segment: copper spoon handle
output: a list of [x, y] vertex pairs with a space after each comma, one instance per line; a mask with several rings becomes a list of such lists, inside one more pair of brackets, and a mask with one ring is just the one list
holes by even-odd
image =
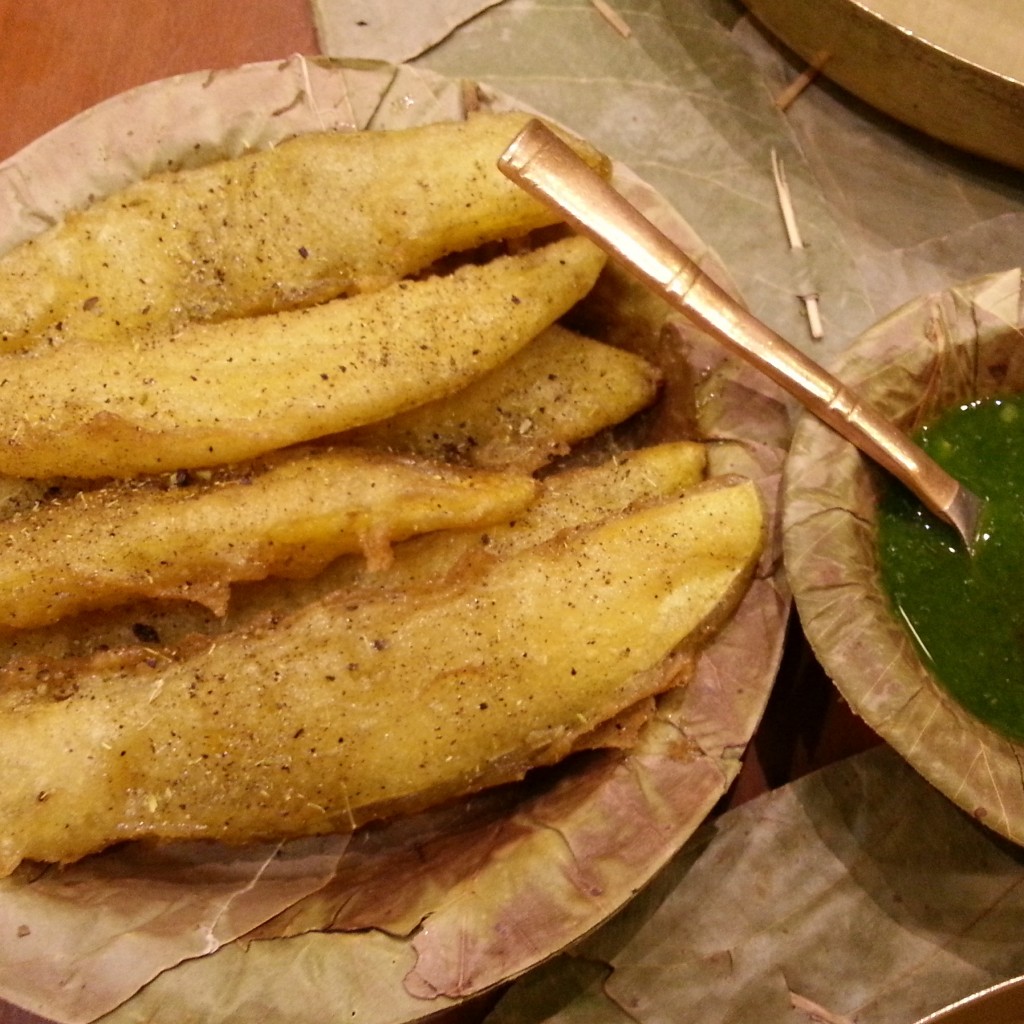
[[539, 121], [530, 121], [499, 159], [499, 167], [510, 179], [547, 204], [559, 210], [572, 226], [599, 244], [661, 296], [733, 352], [746, 359], [818, 417], [907, 486], [934, 513], [955, 527], [970, 550], [976, 538], [982, 501], [952, 477], [893, 424], [864, 402], [851, 390], [742, 307], [606, 181], [579, 158], [571, 148]]

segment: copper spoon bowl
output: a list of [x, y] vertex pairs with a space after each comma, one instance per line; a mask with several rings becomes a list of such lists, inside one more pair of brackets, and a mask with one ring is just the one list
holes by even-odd
[[712, 279], [544, 124], [534, 119], [516, 137], [497, 162], [505, 176], [559, 212], [576, 229], [593, 240], [674, 307], [733, 352], [753, 364], [801, 404], [909, 488], [929, 510], [954, 527], [970, 552], [975, 548], [984, 502], [949, 474], [893, 424], [841, 382], [752, 315]]

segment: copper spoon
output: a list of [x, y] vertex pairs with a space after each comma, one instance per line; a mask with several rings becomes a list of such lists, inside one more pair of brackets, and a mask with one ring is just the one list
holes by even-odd
[[945, 471], [891, 422], [859, 399], [854, 392], [748, 312], [545, 125], [534, 119], [521, 131], [497, 162], [503, 173], [531, 194], [559, 211], [572, 226], [595, 241], [657, 293], [730, 350], [752, 363], [805, 407], [908, 487], [928, 509], [955, 528], [970, 553], [975, 549], [983, 501]]

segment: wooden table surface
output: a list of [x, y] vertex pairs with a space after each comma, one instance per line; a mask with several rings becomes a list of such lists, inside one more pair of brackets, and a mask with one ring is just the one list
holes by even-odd
[[232, 67], [244, 63], [318, 52], [310, 5], [307, 0], [119, 0], [0, 0], [0, 95], [4, 109], [0, 121], [0, 160], [8, 157], [36, 137], [97, 102], [141, 83], [190, 71]]
[[[181, 73], [319, 52], [309, 0], [148, 0], [143, 4], [130, 0], [0, 0], [0, 94], [4, 102], [0, 123], [0, 161], [40, 135], [93, 104], [139, 84]], [[876, 740], [843, 706], [808, 654], [797, 630], [763, 725], [753, 743], [747, 763], [728, 800], [732, 806], [845, 754], [861, 750]], [[0, 1024], [34, 1024], [38, 1018], [0, 1002]]]

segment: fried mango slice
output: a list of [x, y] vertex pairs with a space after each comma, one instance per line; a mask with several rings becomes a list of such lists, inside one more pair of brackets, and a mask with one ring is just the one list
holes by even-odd
[[0, 625], [18, 628], [41, 626], [90, 608], [108, 608], [132, 598], [167, 597], [196, 601], [224, 615], [232, 582], [276, 576], [307, 577], [341, 554], [360, 552], [379, 568], [390, 560], [390, 542], [436, 529], [487, 525], [522, 511], [534, 496], [538, 484], [525, 474], [465, 470], [354, 449], [321, 449], [294, 453], [239, 476], [166, 489], [112, 484], [11, 517], [0, 530]]
[[[141, 332], [173, 330], [187, 323], [275, 312], [375, 288], [420, 271], [444, 255], [474, 248], [492, 240], [521, 236], [556, 219], [547, 208], [510, 183], [497, 169], [497, 158], [528, 118], [518, 114], [479, 114], [465, 121], [399, 130], [303, 135], [272, 149], [177, 172], [156, 175], [97, 202], [0, 258], [0, 351], [15, 351], [42, 341], [52, 344], [67, 338], [127, 341]], [[594, 167], [607, 171], [608, 161], [583, 142], [571, 142]]]
[[[335, 590], [351, 589], [387, 591], [445, 585], [455, 576], [486, 569], [489, 564], [568, 532], [623, 513], [635, 506], [678, 496], [704, 479], [708, 448], [700, 442], [678, 441], [627, 451], [596, 465], [559, 471], [542, 478], [534, 501], [512, 516], [481, 527], [450, 528], [414, 537], [393, 545], [390, 562], [383, 567], [362, 557], [342, 556], [313, 578], [290, 580], [279, 577], [233, 589], [230, 616], [222, 623], [204, 624], [206, 634], [239, 628], [265, 617], [280, 617], [295, 608], [320, 600]], [[161, 614], [157, 633], [172, 646], [197, 625], [184, 627]], [[26, 675], [24, 659], [31, 656], [32, 637], [27, 637], [20, 660], [12, 654], [22, 676]], [[122, 647], [131, 640], [130, 633], [109, 645]], [[4, 671], [0, 668], [0, 688], [4, 682]]]
[[432, 458], [451, 459], [476, 466], [495, 468], [509, 466], [532, 470], [565, 453], [571, 445], [623, 421], [651, 403], [656, 396], [661, 374], [651, 363], [631, 353], [600, 343], [555, 324], [505, 363], [454, 394], [353, 432], [347, 440], [360, 444]]
[[672, 442], [624, 452], [598, 465], [562, 471], [544, 476], [534, 501], [524, 510], [489, 526], [445, 529], [395, 543], [388, 568], [371, 565], [363, 555], [343, 555], [311, 578], [276, 577], [233, 584], [227, 616], [216, 616], [200, 604], [180, 601], [138, 602], [28, 630], [0, 630], [0, 688], [36, 688], [40, 671], [47, 665], [67, 664], [97, 650], [126, 651], [130, 658], [142, 638], [147, 645], [177, 650], [197, 636], [215, 638], [226, 632], [248, 628], [258, 622], [282, 617], [343, 587], [380, 590], [445, 585], [456, 574], [475, 571], [496, 559], [547, 541], [569, 529], [590, 525], [643, 503], [677, 496], [703, 479], [707, 447], [697, 442]]
[[23, 859], [64, 863], [124, 839], [210, 838], [234, 843], [345, 830], [372, 819], [436, 804], [447, 798], [520, 777], [533, 765], [561, 758], [577, 738], [668, 684], [673, 651], [700, 638], [736, 605], [762, 545], [762, 510], [754, 484], [742, 482], [710, 488], [632, 513], [496, 562], [492, 571], [435, 588], [393, 594], [338, 593], [261, 632], [231, 634], [182, 662], [135, 666], [122, 672], [82, 671], [60, 701], [5, 694], [0, 705], [0, 872], [8, 873]]
[[592, 286], [606, 258], [596, 245], [572, 236], [534, 250], [460, 268], [450, 274], [394, 284], [384, 289], [290, 312], [184, 328], [176, 337], [150, 336], [133, 345], [104, 348], [88, 342], [72, 342], [36, 353], [0, 357], [0, 473], [26, 477], [122, 477], [231, 463], [381, 419], [456, 390], [514, 354], [583, 297]]
[[366, 586], [393, 588], [434, 585], [470, 563], [504, 557], [548, 541], [567, 530], [594, 524], [640, 504], [680, 495], [703, 480], [707, 462], [707, 448], [703, 443], [680, 440], [628, 451], [597, 465], [564, 470], [545, 477], [535, 500], [513, 517], [478, 529], [451, 529], [411, 539], [395, 548], [391, 562], [382, 569], [364, 561], [343, 560], [333, 567], [317, 587]]

